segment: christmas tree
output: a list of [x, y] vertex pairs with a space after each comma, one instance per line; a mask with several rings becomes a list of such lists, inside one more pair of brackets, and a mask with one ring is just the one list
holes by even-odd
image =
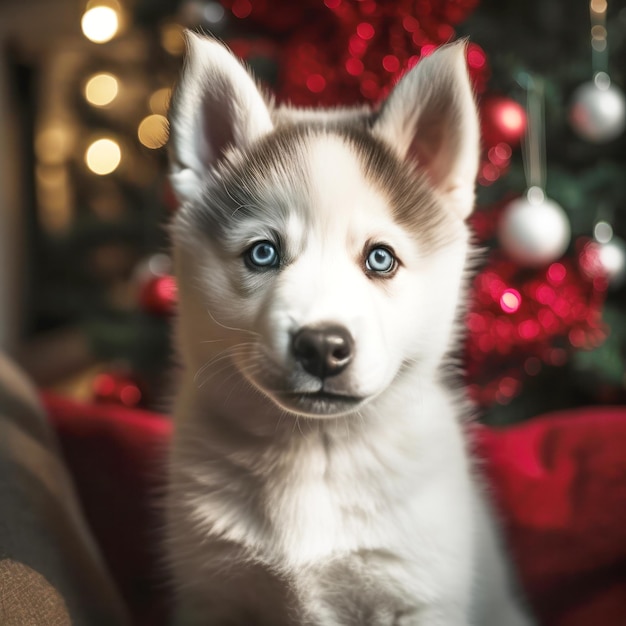
[[[88, 183], [96, 170], [78, 175], [88, 206], [62, 235], [52, 237], [58, 259], [76, 259], [77, 251], [115, 241], [103, 258], [120, 257], [119, 241], [133, 244], [98, 282], [81, 263], [71, 263], [74, 273], [62, 299], [54, 289], [44, 308], [48, 313], [72, 301], [72, 294], [88, 293], [72, 311], [73, 317], [85, 321], [96, 353], [105, 361], [126, 363], [124, 375], [113, 367], [95, 380], [96, 398], [135, 404], [155, 399], [168, 354], [169, 321], [176, 290], [168, 274], [167, 257], [153, 255], [168, 249], [162, 225], [175, 208], [165, 180], [165, 99], [179, 69], [183, 47], [182, 28], [199, 29], [224, 39], [279, 99], [303, 106], [349, 105], [364, 101], [375, 106], [405, 71], [444, 42], [468, 36], [467, 59], [481, 111], [483, 131], [483, 154], [477, 188], [477, 210], [472, 219], [478, 245], [484, 250], [471, 285], [463, 359], [469, 392], [487, 423], [502, 424], [523, 420], [548, 410], [625, 400], [626, 333], [621, 322], [626, 306], [623, 282], [626, 277], [626, 220], [618, 211], [626, 202], [623, 75], [614, 61], [623, 55], [626, 12], [602, 0], [570, 6], [555, 0], [522, 2], [487, 0], [406, 0], [395, 2], [380, 0], [249, 0], [145, 2], [134, 5], [127, 32], [100, 46], [138, 48], [134, 67], [121, 67], [118, 54], [100, 55], [80, 71], [140, 76], [150, 103], [141, 114], [128, 104], [113, 117], [110, 106], [83, 100], [72, 112], [85, 128], [106, 127], [143, 167], [143, 177], [126, 169], [99, 172], [97, 202]], [[110, 216], [117, 197], [117, 218]]]
[[[502, 379], [505, 388], [495, 393], [495, 402], [489, 405], [489, 387], [494, 388], [497, 377], [485, 379], [496, 371], [487, 365], [493, 353], [477, 359], [477, 380], [486, 381], [487, 420], [506, 424], [549, 410], [624, 401], [624, 335], [622, 325], [624, 309], [625, 247], [620, 235], [626, 228], [618, 209], [626, 199], [626, 187], [621, 173], [626, 156], [624, 95], [620, 88], [623, 78], [614, 62], [623, 54], [624, 10], [603, 0], [569, 6], [556, 2], [491, 2], [486, 0], [462, 26], [462, 31], [486, 51], [491, 69], [487, 92], [481, 98], [487, 159], [479, 183], [477, 232], [493, 251], [488, 264], [475, 283], [476, 325], [496, 323], [489, 333], [495, 343], [513, 346], [512, 374]], [[543, 126], [540, 137], [526, 136], [518, 150], [514, 141], [505, 141], [512, 149], [510, 163], [501, 169], [497, 131], [507, 133], [516, 128], [513, 102], [526, 103], [531, 80], [540, 87], [545, 112], [537, 111], [525, 122]], [[556, 208], [543, 204], [536, 211], [510, 202], [525, 193], [533, 176], [539, 176], [546, 196], [560, 205]], [[489, 289], [494, 300], [500, 297], [503, 314], [485, 318]], [[545, 155], [533, 154], [533, 141], [545, 141]], [[470, 317], [470, 346], [474, 351], [480, 339], [473, 330]], [[513, 341], [505, 324], [508, 318], [516, 326]]]

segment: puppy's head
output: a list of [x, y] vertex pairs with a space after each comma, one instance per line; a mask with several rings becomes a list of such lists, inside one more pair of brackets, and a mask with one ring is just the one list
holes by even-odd
[[198, 384], [212, 384], [216, 370], [243, 378], [285, 410], [301, 415], [332, 416], [351, 412], [383, 392], [407, 370], [417, 370], [422, 377], [433, 376], [450, 344], [467, 250], [467, 231], [463, 221], [472, 210], [478, 157], [478, 123], [461, 44], [448, 45], [422, 61], [402, 79], [378, 111], [350, 110], [322, 111], [273, 110], [242, 65], [222, 45], [212, 40], [189, 34], [189, 54], [171, 114], [171, 181], [182, 204], [173, 228], [180, 297], [179, 339], [186, 366], [199, 371]]

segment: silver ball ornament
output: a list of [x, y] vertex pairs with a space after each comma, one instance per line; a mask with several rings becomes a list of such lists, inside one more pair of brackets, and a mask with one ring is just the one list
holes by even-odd
[[569, 245], [571, 234], [570, 225], [566, 214], [560, 205], [545, 196], [544, 191], [537, 187], [532, 187], [525, 196], [513, 200], [504, 210], [498, 226], [498, 237], [503, 248], [514, 261], [525, 267], [541, 267], [561, 257]]
[[626, 99], [623, 92], [619, 88], [612, 84], [608, 75], [603, 72], [598, 72], [592, 81], [585, 83], [576, 89], [572, 97], [569, 113], [570, 122], [574, 130], [583, 138], [591, 142], [598, 143], [608, 142], [616, 138], [623, 132], [626, 125]]
[[212, 0], [187, 0], [179, 6], [178, 18], [182, 24], [193, 27], [197, 26], [201, 26], [212, 29], [222, 26], [225, 19], [225, 11], [219, 2]]
[[626, 244], [620, 237], [613, 237], [609, 242], [598, 245], [598, 259], [611, 287], [616, 288], [620, 287], [626, 279]]

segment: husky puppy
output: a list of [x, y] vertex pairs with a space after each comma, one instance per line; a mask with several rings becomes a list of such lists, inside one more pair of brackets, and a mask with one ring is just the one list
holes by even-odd
[[167, 545], [179, 607], [178, 624], [228, 626], [528, 626], [531, 622], [512, 595], [511, 578], [464, 440], [463, 403], [442, 372], [448, 355], [455, 345], [469, 242], [465, 220], [472, 210], [479, 151], [477, 114], [465, 65], [464, 43], [444, 46], [405, 75], [379, 109], [300, 110], [274, 107], [231, 53], [215, 40], [188, 34], [188, 56], [171, 114], [171, 180], [181, 203], [172, 228], [180, 300], [177, 339], [184, 370], [177, 402], [167, 501]]

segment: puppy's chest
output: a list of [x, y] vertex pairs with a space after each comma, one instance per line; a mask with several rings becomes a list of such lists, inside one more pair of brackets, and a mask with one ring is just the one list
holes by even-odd
[[205, 493], [204, 508], [215, 536], [220, 536], [244, 548], [248, 554], [275, 567], [302, 567], [346, 554], [372, 550], [401, 550], [404, 543], [409, 541], [416, 529], [414, 500], [418, 498], [420, 474], [413, 468], [401, 467], [401, 461], [380, 459], [369, 450], [328, 449], [327, 445], [310, 444], [283, 451], [263, 460], [247, 471], [237, 470], [237, 489], [219, 489], [219, 484], [233, 479], [233, 470], [227, 465], [212, 464], [214, 488]]

